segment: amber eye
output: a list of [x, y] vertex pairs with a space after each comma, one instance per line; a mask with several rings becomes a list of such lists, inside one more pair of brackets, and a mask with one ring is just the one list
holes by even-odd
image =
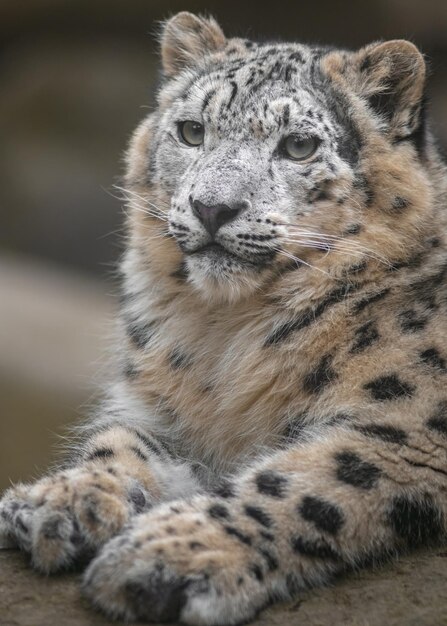
[[180, 138], [184, 143], [190, 146], [198, 146], [202, 144], [204, 139], [204, 129], [203, 125], [198, 122], [187, 120], [189, 121], [180, 122], [178, 126], [178, 130]]
[[294, 160], [301, 161], [310, 158], [316, 151], [321, 141], [316, 137], [312, 137], [302, 138], [296, 135], [290, 135], [284, 139], [282, 147], [284, 155]]

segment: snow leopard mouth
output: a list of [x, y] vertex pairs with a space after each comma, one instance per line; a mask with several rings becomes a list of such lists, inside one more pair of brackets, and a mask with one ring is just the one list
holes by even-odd
[[217, 255], [222, 255], [231, 254], [220, 244], [216, 242], [211, 242], [203, 246], [190, 253], [193, 254], [197, 254], [206, 253], [210, 252]]
[[210, 261], [216, 263], [222, 262], [226, 263], [230, 262], [237, 266], [242, 266], [246, 268], [259, 269], [259, 266], [263, 266], [267, 263], [265, 257], [261, 260], [249, 258], [236, 254], [217, 242], [210, 242], [193, 251], [187, 253], [189, 257], [202, 258], [206, 258]]

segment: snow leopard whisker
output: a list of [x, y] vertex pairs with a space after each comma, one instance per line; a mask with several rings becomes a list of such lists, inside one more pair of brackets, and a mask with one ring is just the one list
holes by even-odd
[[368, 255], [386, 265], [391, 265], [388, 259], [371, 249], [355, 241], [350, 241], [343, 237], [310, 231], [301, 230], [295, 236], [291, 235], [286, 235], [283, 239], [292, 242], [305, 239], [307, 241], [316, 241], [320, 240], [331, 244], [331, 251], [336, 249], [340, 250], [345, 249], [347, 252], [351, 250], [360, 252]]
[[[127, 188], [116, 185], [114, 185], [114, 188], [122, 192], [125, 196], [121, 199], [128, 203], [131, 207], [136, 209], [160, 220], [167, 221], [167, 211], [158, 206], [143, 196]], [[147, 207], [151, 207], [151, 210]]]
[[323, 274], [327, 276], [330, 276], [330, 274], [322, 269], [317, 267], [292, 254], [279, 247], [275, 247], [275, 251], [298, 263], [299, 264], [303, 264], [307, 266], [312, 269], [316, 270]]
[[329, 253], [335, 253], [352, 255], [352, 256], [375, 260], [384, 265], [388, 266], [392, 265], [387, 260], [371, 251], [368, 251], [369, 249], [362, 246], [354, 246], [342, 245], [336, 242], [329, 242], [325, 243], [322, 241], [308, 239], [288, 238], [284, 237], [282, 240], [291, 244], [296, 244], [304, 247], [316, 249], [325, 250]]

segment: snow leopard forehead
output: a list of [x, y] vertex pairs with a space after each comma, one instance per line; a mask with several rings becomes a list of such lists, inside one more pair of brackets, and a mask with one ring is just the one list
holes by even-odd
[[360, 138], [355, 123], [346, 116], [346, 102], [342, 94], [336, 92], [331, 82], [321, 69], [321, 59], [332, 49], [290, 43], [260, 44], [247, 40], [230, 40], [230, 44], [221, 54], [204, 60], [204, 64], [188, 69], [173, 79], [161, 93], [161, 103], [168, 93], [169, 111], [171, 115], [179, 114], [203, 119], [209, 131], [218, 139], [231, 139], [235, 141], [264, 140], [277, 137], [283, 132], [294, 132], [304, 136], [313, 134], [337, 144], [340, 155], [352, 164], [357, 156]]

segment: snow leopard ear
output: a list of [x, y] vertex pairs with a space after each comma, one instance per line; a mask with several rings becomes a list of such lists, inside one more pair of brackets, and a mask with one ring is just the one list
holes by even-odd
[[226, 38], [220, 27], [214, 19], [194, 15], [188, 12], [180, 12], [165, 23], [161, 39], [161, 50], [163, 70], [167, 76], [171, 77], [175, 75], [186, 67], [193, 66], [205, 56], [223, 48], [226, 43]]
[[409, 138], [416, 133], [423, 123], [423, 107], [426, 73], [425, 59], [415, 45], [405, 40], [393, 40], [387, 42], [372, 44], [359, 50], [354, 56], [357, 73], [361, 81], [360, 92], [367, 97], [369, 106], [377, 114], [386, 122], [393, 139], [398, 140]]

